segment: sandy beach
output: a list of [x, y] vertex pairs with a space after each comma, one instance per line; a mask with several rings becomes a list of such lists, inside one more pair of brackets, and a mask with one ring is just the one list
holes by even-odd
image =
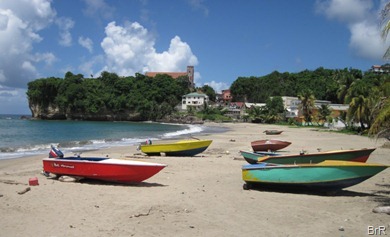
[[[386, 235], [390, 235], [390, 215], [371, 211], [378, 206], [390, 206], [390, 168], [364, 182], [341, 191], [334, 195], [254, 190], [242, 190], [243, 183], [241, 175], [241, 166], [247, 164], [240, 154], [239, 150], [251, 150], [250, 142], [257, 139], [271, 138], [290, 141], [291, 145], [283, 150], [287, 153], [297, 153], [302, 150], [313, 153], [322, 150], [354, 149], [376, 147], [367, 162], [390, 165], [390, 149], [382, 147], [384, 140], [374, 140], [366, 137], [319, 131], [312, 128], [294, 128], [283, 126], [242, 123], [234, 124], [209, 124], [213, 126], [226, 126], [230, 130], [224, 133], [206, 134], [197, 137], [210, 139], [214, 141], [206, 151], [195, 157], [150, 157], [142, 156], [135, 146], [111, 148], [83, 153], [83, 156], [108, 156], [112, 158], [133, 159], [167, 164], [168, 166], [159, 173], [139, 185], [125, 185], [102, 182], [62, 182], [47, 178], [40, 174], [42, 167], [42, 156], [19, 158], [0, 161], [0, 208], [2, 215], [0, 219], [0, 236], [188, 236], [355, 236], [368, 236], [373, 228], [384, 227]], [[281, 129], [283, 133], [277, 136], [267, 136], [261, 132], [266, 129]], [[28, 186], [28, 179], [36, 176], [39, 182], [39, 186]], [[28, 187], [32, 189], [24, 194], [17, 194]]]

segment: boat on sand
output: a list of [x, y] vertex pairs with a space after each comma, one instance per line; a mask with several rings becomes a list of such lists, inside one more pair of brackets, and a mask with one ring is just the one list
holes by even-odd
[[278, 130], [266, 130], [262, 133], [265, 133], [267, 135], [278, 135], [282, 133], [284, 131]]
[[328, 151], [315, 153], [306, 153], [294, 154], [278, 155], [277, 153], [269, 155], [264, 154], [266, 153], [258, 152], [260, 153], [245, 151], [240, 151], [241, 154], [247, 162], [251, 164], [255, 164], [261, 162], [266, 162], [280, 164], [294, 164], [313, 163], [317, 163], [321, 162], [325, 160], [341, 160], [345, 161], [366, 162], [370, 155], [377, 148], [365, 148], [361, 149], [339, 150]]
[[59, 150], [53, 150], [49, 153], [49, 158], [43, 158], [43, 172], [46, 174], [51, 173], [60, 176], [64, 175], [71, 176], [75, 176], [90, 179], [100, 180], [112, 182], [125, 183], [139, 183], [153, 176], [167, 166], [164, 164], [155, 163], [131, 160], [117, 159], [105, 157], [87, 157], [73, 156], [65, 157], [60, 153], [56, 154]]
[[292, 142], [278, 140], [272, 139], [263, 139], [265, 140], [260, 140], [252, 141], [251, 144], [253, 151], [276, 151], [284, 148], [290, 145], [291, 143]]
[[150, 156], [160, 156], [163, 152], [167, 156], [194, 156], [206, 150], [212, 142], [212, 140], [179, 140], [181, 141], [171, 143], [167, 143], [151, 144], [151, 142], [147, 142], [150, 144], [143, 144], [139, 146], [142, 152]]
[[255, 187], [272, 188], [285, 188], [306, 189], [322, 191], [335, 190], [346, 188], [360, 183], [368, 179], [389, 167], [387, 165], [367, 163], [333, 160], [326, 160], [316, 164], [282, 164], [262, 163], [242, 166], [242, 178], [245, 183], [243, 187], [245, 189], [250, 189]]

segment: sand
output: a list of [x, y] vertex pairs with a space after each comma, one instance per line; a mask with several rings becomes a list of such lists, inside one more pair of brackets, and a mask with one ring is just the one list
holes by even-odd
[[[383, 140], [377, 141], [361, 136], [324, 132], [311, 128], [292, 128], [284, 126], [237, 123], [235, 124], [209, 124], [215, 126], [225, 126], [230, 128], [229, 132], [196, 136], [200, 138], [212, 139], [213, 143], [206, 151], [196, 157], [146, 157], [137, 154], [136, 146], [118, 147], [83, 153], [84, 156], [94, 155], [154, 162], [169, 165], [159, 173], [139, 185], [125, 185], [102, 182], [62, 182], [47, 178], [40, 174], [42, 167], [41, 156], [4, 160], [0, 161], [0, 236], [248, 236], [369, 236], [377, 227], [390, 236], [390, 215], [383, 213], [374, 213], [373, 208], [380, 206], [390, 206], [390, 168], [363, 182], [332, 195], [262, 190], [242, 190], [243, 183], [241, 175], [241, 166], [246, 164], [238, 150], [251, 150], [250, 142], [257, 139], [272, 138], [291, 141], [292, 145], [284, 149], [286, 153], [297, 153], [302, 150], [312, 152], [340, 149], [377, 147], [367, 162], [390, 165], [389, 154], [390, 149], [382, 148]], [[267, 136], [262, 133], [266, 129], [280, 129], [284, 131], [280, 136]], [[36, 176], [39, 182], [39, 186], [28, 186], [28, 179]], [[28, 187], [32, 189], [24, 194], [17, 194]]]

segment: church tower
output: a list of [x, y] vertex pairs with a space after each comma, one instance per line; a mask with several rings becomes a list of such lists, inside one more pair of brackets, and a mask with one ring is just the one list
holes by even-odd
[[195, 85], [194, 84], [194, 66], [187, 66], [187, 75], [191, 84], [191, 86], [193, 89]]

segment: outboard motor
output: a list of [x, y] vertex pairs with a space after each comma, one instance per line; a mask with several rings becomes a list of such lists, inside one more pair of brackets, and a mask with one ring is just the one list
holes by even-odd
[[64, 155], [60, 150], [56, 148], [52, 145], [51, 144], [51, 149], [49, 153], [49, 158], [63, 158], [64, 156]]

